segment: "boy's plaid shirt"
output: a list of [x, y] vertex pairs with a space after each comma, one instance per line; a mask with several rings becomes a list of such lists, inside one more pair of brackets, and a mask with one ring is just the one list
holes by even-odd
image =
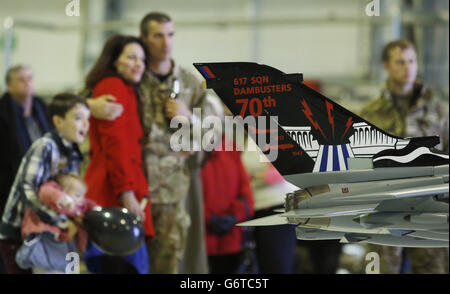
[[5, 209], [0, 224], [0, 239], [10, 238], [15, 239], [21, 238], [20, 231], [23, 217], [27, 207], [31, 208], [39, 217], [42, 221], [54, 225], [68, 220], [64, 215], [60, 215], [49, 207], [40, 202], [38, 195], [39, 188], [46, 181], [60, 173], [72, 172], [78, 173], [82, 156], [77, 145], [68, 141], [55, 131], [52, 131], [35, 141], [24, 156], [9, 194]]

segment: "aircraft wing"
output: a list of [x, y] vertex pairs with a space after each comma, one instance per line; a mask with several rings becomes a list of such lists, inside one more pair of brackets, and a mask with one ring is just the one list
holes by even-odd
[[351, 205], [338, 207], [326, 208], [322, 208], [303, 210], [300, 209], [291, 211], [285, 213], [281, 213], [248, 221], [237, 224], [237, 226], [267, 226], [288, 224], [287, 218], [317, 218], [339, 216], [348, 215], [352, 215], [367, 214], [375, 211], [375, 208], [379, 205], [378, 204], [356, 205]]
[[283, 216], [283, 214], [274, 214], [276, 215], [272, 215], [260, 218], [247, 221], [237, 224], [237, 226], [264, 226], [281, 225], [288, 224], [286, 217]]

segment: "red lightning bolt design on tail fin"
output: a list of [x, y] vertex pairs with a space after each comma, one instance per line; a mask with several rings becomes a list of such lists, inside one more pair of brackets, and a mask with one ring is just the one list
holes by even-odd
[[330, 102], [326, 101], [325, 100], [326, 104], [326, 108], [327, 108], [329, 122], [332, 127], [332, 135], [334, 139], [335, 130], [334, 132], [335, 129], [334, 126], [334, 118], [331, 114], [332, 109], [333, 111], [333, 106]]
[[303, 112], [306, 116], [312, 125], [316, 130], [320, 131], [320, 132], [325, 139], [328, 140], [324, 133], [317, 122], [312, 119], [312, 115], [313, 115], [309, 107], [304, 99], [303, 100], [301, 103], [303, 105], [304, 109], [302, 110]]
[[342, 140], [349, 129], [352, 124], [353, 124], [352, 117], [349, 117], [347, 122], [346, 125], [346, 129], [341, 138]]

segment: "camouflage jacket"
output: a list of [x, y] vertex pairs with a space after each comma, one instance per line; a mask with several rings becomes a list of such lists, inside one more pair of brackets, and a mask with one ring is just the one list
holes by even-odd
[[448, 152], [448, 111], [445, 104], [441, 102], [433, 95], [432, 91], [420, 82], [416, 81], [414, 85], [413, 94], [410, 96], [401, 98], [394, 96], [388, 88], [387, 83], [384, 84], [380, 96], [370, 101], [364, 105], [360, 113], [361, 117], [372, 123], [391, 134], [402, 137], [421, 136], [430, 136], [435, 135], [440, 136], [441, 140], [440, 148]]
[[171, 129], [169, 120], [165, 117], [164, 110], [166, 102], [173, 90], [174, 81], [178, 79], [179, 85], [179, 90], [178, 99], [184, 101], [190, 109], [198, 107], [202, 107], [206, 94], [200, 83], [193, 74], [182, 68], [174, 65], [173, 69], [169, 77], [162, 82], [150, 72], [146, 70], [139, 88], [140, 106], [141, 120], [144, 131], [143, 150], [143, 157], [145, 165], [144, 169], [146, 173], [149, 184], [150, 195], [152, 204], [173, 204], [185, 199], [188, 192], [189, 184], [189, 175], [188, 160], [190, 156], [185, 152], [173, 152], [170, 146], [170, 141], [171, 135], [178, 129]]

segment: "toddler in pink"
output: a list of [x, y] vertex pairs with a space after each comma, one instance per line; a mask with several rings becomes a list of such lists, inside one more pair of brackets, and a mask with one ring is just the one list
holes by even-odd
[[38, 215], [29, 208], [27, 208], [22, 224], [21, 230], [24, 243], [19, 250], [16, 256], [16, 261], [21, 268], [33, 268], [37, 267], [41, 269], [63, 272], [67, 264], [66, 257], [67, 253], [75, 251], [85, 251], [87, 240], [87, 234], [81, 225], [84, 213], [95, 208], [95, 203], [91, 200], [83, 198], [86, 192], [86, 186], [81, 178], [77, 175], [73, 173], [59, 174], [54, 180], [48, 181], [41, 186], [38, 193], [40, 201], [55, 211], [68, 217], [66, 226], [48, 224], [40, 219]]

